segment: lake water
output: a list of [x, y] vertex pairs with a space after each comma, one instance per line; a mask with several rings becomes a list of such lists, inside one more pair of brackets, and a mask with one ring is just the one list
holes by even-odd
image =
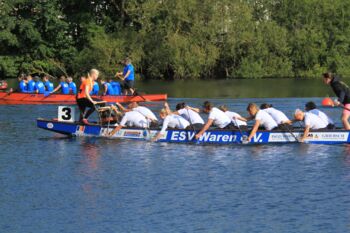
[[[216, 146], [190, 145], [90, 138], [68, 138], [36, 128], [34, 120], [38, 117], [56, 118], [57, 106], [0, 106], [0, 232], [181, 232], [348, 232], [350, 212], [350, 145], [312, 145], [304, 144], [282, 145], [238, 146]], [[271, 103], [291, 116], [296, 107], [303, 108], [305, 102], [312, 100], [319, 104], [322, 98], [221, 99], [216, 98], [212, 100], [215, 104], [227, 104], [230, 109], [246, 115], [245, 106], [250, 102], [266, 102]], [[324, 109], [339, 124], [340, 108]], [[188, 98], [184, 100], [190, 105], [199, 106], [205, 99]], [[161, 108], [162, 103], [147, 103], [155, 112]], [[169, 102], [172, 107], [179, 101], [184, 99], [170, 98]]]

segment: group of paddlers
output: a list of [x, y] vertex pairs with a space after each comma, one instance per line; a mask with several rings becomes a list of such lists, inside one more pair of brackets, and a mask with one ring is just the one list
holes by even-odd
[[[161, 123], [153, 112], [145, 106], [140, 106], [136, 103], [131, 103], [126, 108], [119, 104], [102, 107], [99, 111], [109, 110], [110, 114], [102, 113], [101, 118], [102, 123], [113, 124], [117, 126], [109, 133], [110, 137], [124, 127], [151, 128], [160, 128], [159, 133], [152, 139], [155, 141], [162, 137], [165, 133], [166, 129], [188, 129], [197, 131], [195, 138], [199, 139], [210, 127], [214, 127], [218, 129], [248, 131], [247, 121], [253, 120], [255, 121], [249, 135], [245, 140], [249, 142], [260, 128], [271, 131], [278, 130], [293, 132], [292, 123], [301, 120], [304, 124], [304, 132], [299, 141], [303, 142], [307, 137], [310, 130], [329, 129], [335, 128], [333, 121], [323, 112], [319, 110], [314, 102], [308, 102], [305, 106], [305, 110], [296, 109], [294, 115], [294, 119], [289, 119], [282, 111], [278, 110], [269, 104], [263, 104], [259, 107], [254, 103], [249, 103], [247, 107], [248, 117], [243, 117], [235, 112], [229, 111], [225, 105], [215, 107], [210, 101], [205, 101], [201, 109], [189, 106], [182, 102], [176, 105], [176, 109], [172, 111], [167, 103], [164, 104], [164, 108], [160, 109], [159, 115]], [[98, 71], [93, 68], [81, 86], [76, 100], [80, 110], [80, 122], [88, 124], [87, 118], [92, 112], [96, 110], [96, 105], [100, 104], [98, 100], [92, 99], [89, 93], [92, 87], [92, 81], [96, 80], [98, 76]], [[350, 114], [350, 90], [348, 86], [334, 77], [329, 73], [325, 73], [323, 76], [325, 83], [331, 85], [338, 98], [333, 104], [344, 107], [342, 118], [345, 129], [350, 129], [347, 120]], [[205, 122], [199, 113], [202, 112], [209, 114], [207, 121]], [[91, 108], [85, 113], [86, 107]]]
[[[53, 84], [50, 80], [50, 76], [46, 75], [41, 78], [38, 76], [34, 76], [34, 78], [30, 75], [21, 74], [18, 78], [19, 84], [17, 92], [27, 93], [50, 94], [55, 93], [61, 90], [61, 94], [77, 94], [77, 88], [75, 83], [72, 77], [62, 75], [59, 80], [59, 84], [54, 88]], [[123, 72], [117, 72], [114, 77], [119, 80], [107, 79], [109, 80], [103, 78], [99, 80], [103, 88], [100, 92], [100, 87], [98, 81], [93, 81], [93, 86], [89, 94], [92, 95], [121, 95], [134, 94], [134, 68], [129, 58], [124, 58], [123, 63], [125, 66]], [[86, 77], [86, 76], [81, 76], [80, 81], [82, 84]]]

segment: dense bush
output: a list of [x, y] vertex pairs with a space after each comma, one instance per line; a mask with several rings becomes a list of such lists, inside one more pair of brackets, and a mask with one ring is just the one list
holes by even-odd
[[243, 78], [282, 77], [318, 77], [322, 72], [329, 70], [350, 77], [350, 1], [334, 0], [225, 0], [218, 1], [210, 0], [96, 0], [92, 1], [78, 0], [2, 0], [0, 4], [0, 77], [7, 78], [16, 77], [20, 72], [37, 73], [49, 73], [55, 76], [66, 74], [77, 76], [94, 67], [101, 70], [106, 77], [111, 77], [118, 70], [122, 68], [119, 61], [126, 56], [130, 56], [138, 72], [143, 78], [158, 79]]

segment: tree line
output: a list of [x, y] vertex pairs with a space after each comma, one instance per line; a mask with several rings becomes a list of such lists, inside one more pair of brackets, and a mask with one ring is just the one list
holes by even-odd
[[0, 78], [12, 78], [22, 73], [50, 74], [54, 76], [65, 74], [76, 76], [83, 74], [92, 67], [101, 70], [106, 77], [111, 77], [123, 66], [118, 62], [127, 56], [131, 58], [137, 73], [145, 79], [190, 79], [292, 77], [318, 77], [327, 70], [346, 76], [350, 76], [350, 1], [338, 0], [90, 0], [0, 0]]

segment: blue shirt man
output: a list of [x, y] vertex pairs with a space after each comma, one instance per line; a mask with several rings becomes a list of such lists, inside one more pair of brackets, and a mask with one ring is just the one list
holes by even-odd
[[72, 77], [68, 77], [67, 80], [68, 81], [69, 93], [77, 94], [77, 89], [76, 85], [73, 81]]
[[131, 63], [127, 63], [124, 68], [123, 72], [123, 76], [127, 78], [124, 79], [127, 81], [133, 81], [134, 79], [134, 68], [132, 64]]
[[119, 82], [115, 81], [111, 81], [110, 83], [112, 87], [114, 90], [114, 95], [121, 95], [121, 86]]
[[42, 81], [41, 80], [37, 80], [39, 81], [35, 82], [35, 87], [36, 93], [43, 94], [45, 93], [45, 87]]
[[66, 84], [66, 80], [65, 76], [61, 76], [60, 78], [60, 82], [59, 85], [50, 93], [53, 93], [60, 89], [61, 87], [61, 93], [64, 94], [69, 94], [69, 87], [67, 82]]
[[106, 82], [106, 81], [102, 79], [101, 82], [101, 83], [104, 87], [104, 93], [102, 94], [107, 95], [114, 95], [114, 90], [112, 86], [109, 82]]
[[45, 75], [43, 79], [44, 83], [44, 84], [46, 91], [52, 92], [54, 89], [53, 83], [48, 80], [50, 79], [46, 76]]
[[35, 92], [35, 81], [31, 79], [33, 78], [29, 75], [30, 76], [27, 76], [28, 83], [27, 84], [27, 90], [30, 94], [31, 93]]
[[91, 92], [90, 91], [90, 95], [98, 95], [99, 91], [99, 86], [97, 82], [95, 81], [94, 80], [93, 88]]
[[19, 91], [23, 93], [27, 93], [28, 92], [27, 85], [26, 81], [22, 79], [19, 84]]

